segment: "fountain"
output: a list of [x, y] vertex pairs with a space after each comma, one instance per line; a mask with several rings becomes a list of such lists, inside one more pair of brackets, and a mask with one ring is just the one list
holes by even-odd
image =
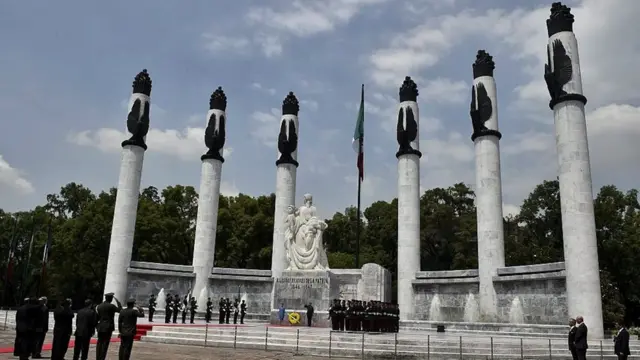
[[509, 322], [513, 324], [523, 324], [525, 323], [524, 318], [524, 313], [522, 304], [518, 296], [517, 296], [512, 300], [511, 305], [509, 312]]
[[156, 309], [159, 309], [164, 310], [166, 306], [166, 296], [164, 288], [162, 288], [159, 292], [156, 299]]
[[208, 287], [205, 286], [200, 292], [200, 293], [197, 300], [198, 310], [200, 310], [200, 312], [205, 312], [207, 307], [206, 306], [208, 299], [210, 296]]
[[478, 304], [473, 293], [469, 293], [466, 300], [464, 311], [464, 322], [477, 322], [479, 317], [479, 311]]
[[432, 299], [429, 311], [429, 320], [432, 321], [443, 321], [442, 317], [440, 300], [438, 295], [436, 293]]
[[245, 301], [246, 304], [247, 300], [247, 294], [248, 293], [244, 292], [241, 297], [240, 299], [241, 303], [243, 301]]

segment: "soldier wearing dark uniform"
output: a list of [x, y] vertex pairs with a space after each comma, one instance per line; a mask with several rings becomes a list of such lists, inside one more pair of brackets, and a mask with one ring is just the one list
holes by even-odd
[[345, 328], [345, 316], [346, 306], [346, 302], [347, 301], [343, 300], [342, 301], [339, 305], [338, 322], [339, 320], [339, 330], [344, 332]]
[[246, 314], [247, 305], [245, 302], [245, 300], [242, 300], [240, 306], [240, 324], [244, 324], [244, 318]]
[[189, 306], [188, 295], [185, 295], [185, 296], [182, 303], [182, 324], [186, 324], [186, 319]]
[[225, 303], [225, 323], [228, 324], [229, 324], [230, 315], [232, 310], [232, 305], [229, 299], [230, 298], [226, 298]]
[[237, 324], [237, 322], [239, 314], [239, 300], [237, 299], [235, 299], [233, 306], [233, 311], [234, 315], [233, 316], [233, 323], [236, 324]]
[[149, 308], [149, 316], [148, 318], [149, 322], [153, 322], [153, 318], [156, 306], [157, 306], [155, 295], [151, 294], [149, 301], [148, 310]]
[[172, 320], [173, 324], [177, 324], [177, 317], [181, 310], [181, 301], [178, 294], [175, 294], [174, 296], [172, 312]]
[[168, 296], [166, 299], [165, 312], [165, 322], [166, 324], [170, 323], [172, 314], [173, 304], [173, 300], [172, 296]]
[[338, 323], [336, 311], [336, 305], [338, 300], [334, 299], [328, 311], [330, 322], [331, 320], [331, 327], [334, 331], [338, 330]]
[[41, 311], [41, 306], [35, 298], [30, 299], [26, 299], [26, 303], [17, 309], [16, 314], [16, 339], [14, 352], [14, 356], [18, 356], [20, 360], [29, 359], [34, 347], [36, 322], [40, 315]]
[[87, 298], [84, 303], [84, 307], [78, 311], [76, 319], [76, 324], [74, 344], [73, 360], [87, 360], [90, 341], [93, 336], [94, 335], [98, 320], [96, 311], [93, 308], [93, 302]]
[[362, 301], [356, 300], [355, 312], [356, 314], [356, 320], [354, 324], [354, 331], [361, 331], [362, 329], [362, 322], [364, 318], [364, 311], [365, 309]]
[[71, 299], [65, 299], [59, 307], [54, 310], [54, 324], [53, 335], [54, 333], [51, 355], [51, 360], [63, 360], [69, 346], [69, 343], [72, 332], [74, 314], [71, 308]]
[[[106, 358], [112, 334], [115, 329], [115, 325], [114, 321], [115, 313], [119, 313], [122, 309], [121, 304], [117, 298], [114, 298], [114, 293], [107, 293], [105, 296], [105, 301], [98, 306], [96, 310], [98, 317], [98, 323], [96, 327], [98, 334], [98, 340], [96, 348], [96, 360], [106, 360]], [[114, 299], [117, 305], [111, 304]]]
[[197, 308], [198, 308], [196, 299], [192, 295], [190, 302], [190, 324], [194, 324], [194, 320]]
[[209, 323], [211, 319], [212, 311], [212, 302], [210, 297], [209, 296], [206, 305], [206, 310], [205, 319], [206, 323]]
[[352, 301], [347, 301], [347, 303], [345, 311], [345, 328], [348, 332], [353, 330], [352, 321], [353, 323], [353, 306], [351, 302]]
[[131, 299], [127, 301], [127, 308], [122, 310], [120, 313], [118, 323], [118, 329], [120, 336], [119, 360], [128, 360], [130, 359], [132, 347], [137, 330], [137, 319], [144, 317], [143, 309], [139, 307], [135, 308], [135, 299]]
[[366, 304], [363, 313], [362, 330], [365, 331], [370, 331], [372, 330], [370, 325], [373, 323], [374, 319], [374, 311], [372, 302], [371, 301]]
[[396, 304], [394, 304], [394, 317], [395, 327], [394, 332], [398, 333], [399, 329], [400, 313], [399, 306], [396, 302]]
[[225, 310], [225, 302], [224, 298], [221, 297], [219, 303], [219, 324], [224, 324]]

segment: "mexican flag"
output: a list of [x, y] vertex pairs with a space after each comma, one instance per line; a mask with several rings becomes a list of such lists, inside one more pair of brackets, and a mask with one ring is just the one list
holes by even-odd
[[361, 90], [361, 100], [356, 124], [354, 134], [352, 146], [358, 155], [357, 160], [357, 166], [359, 173], [359, 181], [362, 182], [364, 175], [364, 155], [363, 151], [364, 133], [364, 83]]

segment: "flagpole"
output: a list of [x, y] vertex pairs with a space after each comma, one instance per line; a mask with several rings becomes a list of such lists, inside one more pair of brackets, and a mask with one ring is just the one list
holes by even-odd
[[[355, 265], [356, 269], [360, 268], [359, 263], [360, 242], [361, 224], [361, 188], [362, 180], [358, 174], [357, 204], [357, 214], [356, 237], [356, 244], [355, 261]], [[363, 138], [359, 142], [359, 154], [361, 154], [363, 150]]]
[[[9, 307], [8, 299], [9, 289], [9, 285], [12, 281], [8, 278], [14, 274], [10, 274], [10, 267], [12, 267], [13, 257], [16, 255], [14, 254], [15, 248], [15, 238], [19, 219], [13, 215], [11, 217], [14, 221], [11, 235], [9, 247], [9, 256], [6, 270], [4, 291], [3, 298], [3, 302], [6, 303], [5, 315], [4, 324], [4, 330], [8, 329], [7, 328], [7, 323]], [[12, 269], [11, 273], [13, 273]]]
[[27, 260], [24, 266], [22, 279], [21, 282], [21, 298], [25, 298], [26, 293], [25, 290], [25, 286], [26, 280], [28, 276], [28, 272], [30, 265], [31, 261], [32, 249], [35, 235], [37, 232], [36, 228], [35, 219], [32, 227], [29, 245]]
[[[360, 268], [359, 263], [360, 244], [361, 224], [361, 183], [362, 185], [361, 169], [359, 169], [358, 176], [357, 202], [357, 213], [356, 236], [355, 266], [356, 269]], [[362, 156], [363, 152], [363, 141], [364, 134], [361, 134], [358, 143], [358, 157]], [[364, 84], [362, 84], [361, 93], [361, 108], [364, 103]], [[359, 110], [363, 112], [363, 109]]]

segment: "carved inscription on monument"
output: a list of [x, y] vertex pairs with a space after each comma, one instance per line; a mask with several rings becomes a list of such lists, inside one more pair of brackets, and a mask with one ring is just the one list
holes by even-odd
[[292, 289], [308, 289], [317, 288], [321, 289], [326, 287], [329, 283], [329, 279], [325, 277], [282, 277], [277, 280], [278, 284], [285, 288]]

